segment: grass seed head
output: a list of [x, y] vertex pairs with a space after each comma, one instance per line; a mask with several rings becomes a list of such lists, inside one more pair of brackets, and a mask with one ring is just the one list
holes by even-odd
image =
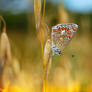
[[51, 39], [47, 39], [47, 41], [45, 45], [44, 52], [44, 63], [43, 61], [45, 67], [48, 63], [51, 57]]
[[6, 25], [5, 21], [1, 15], [0, 18], [3, 23], [3, 27], [1, 35], [0, 44], [0, 58], [1, 60], [0, 61], [4, 61], [4, 64], [6, 60], [10, 62], [11, 60], [11, 50], [10, 43], [8, 37], [6, 33]]
[[5, 58], [9, 61], [11, 61], [11, 49], [10, 45], [7, 34], [5, 33], [7, 32], [3, 32], [1, 35], [1, 40], [0, 45], [1, 43], [0, 50], [0, 56], [1, 58]]

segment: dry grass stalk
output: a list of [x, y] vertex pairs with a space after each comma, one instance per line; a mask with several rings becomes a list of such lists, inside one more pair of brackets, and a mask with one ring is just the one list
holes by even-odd
[[0, 88], [4, 88], [3, 77], [4, 77], [4, 73], [6, 65], [11, 63], [11, 49], [10, 45], [7, 34], [6, 33], [6, 25], [4, 19], [0, 16], [1, 19], [4, 24], [4, 27], [3, 27], [0, 41], [0, 66], [1, 70], [0, 74], [1, 72], [0, 77]]
[[43, 73], [43, 92], [46, 92], [46, 85], [49, 69], [50, 71], [51, 59], [51, 39], [47, 39], [44, 50], [43, 64], [43, 70], [44, 68]]
[[42, 52], [42, 57], [43, 55], [43, 36], [41, 22], [41, 12], [42, 4], [42, 0], [34, 0], [34, 11], [35, 21], [37, 33], [37, 37], [41, 44]]
[[42, 51], [43, 63], [43, 83], [42, 92], [46, 92], [46, 84], [47, 86], [46, 82], [47, 82], [48, 71], [50, 67], [51, 59], [51, 45], [50, 32], [49, 28], [45, 22], [45, 0], [44, 1], [43, 14], [41, 20], [40, 33], [40, 35], [41, 39], [40, 37]]
[[51, 59], [51, 45], [50, 32], [49, 28], [45, 22], [45, 0], [44, 0], [44, 4], [43, 13], [41, 21], [40, 32], [40, 38], [42, 51], [43, 63], [43, 83], [42, 92], [46, 92], [46, 84], [48, 73], [50, 67]]
[[40, 0], [34, 0], [34, 12], [36, 25], [36, 29], [38, 33], [36, 34], [38, 34], [38, 38], [41, 44], [42, 53], [43, 67], [43, 83], [42, 92], [46, 92], [46, 82], [49, 68], [51, 60], [51, 45], [50, 32], [49, 28], [45, 22], [45, 0], [43, 0], [44, 2], [43, 9], [43, 13], [41, 18], [41, 13], [42, 1]]
[[37, 37], [41, 44], [42, 52], [42, 56], [43, 58], [44, 50], [44, 44], [47, 39], [47, 34], [48, 32], [47, 33], [48, 28], [45, 22], [45, 0], [43, 0], [44, 1], [44, 5], [43, 8], [44, 6], [43, 10], [43, 14], [41, 14], [42, 3], [42, 0], [38, 0], [34, 0], [34, 13], [36, 26], [37, 33]]
[[42, 0], [34, 0], [34, 13], [36, 26], [36, 30], [39, 31], [41, 19], [41, 10], [42, 4]]
[[38, 37], [41, 43], [42, 53], [42, 58], [44, 55], [44, 47], [46, 42], [48, 38], [50, 38], [48, 34], [49, 30], [49, 29], [45, 22], [42, 20], [40, 28], [40, 33], [39, 31]]

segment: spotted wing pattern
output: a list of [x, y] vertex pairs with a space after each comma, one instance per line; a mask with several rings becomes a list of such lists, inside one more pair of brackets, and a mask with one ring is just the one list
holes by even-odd
[[52, 37], [51, 35], [52, 39], [52, 55], [58, 54], [56, 55], [61, 55], [61, 52], [67, 45], [73, 37], [75, 34], [78, 28], [78, 25], [73, 23], [69, 23], [67, 24], [59, 24], [55, 26], [52, 27]]

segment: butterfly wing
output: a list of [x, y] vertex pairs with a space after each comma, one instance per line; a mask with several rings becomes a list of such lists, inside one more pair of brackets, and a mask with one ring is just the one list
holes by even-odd
[[59, 24], [55, 26], [52, 27], [52, 49], [53, 55], [56, 54], [61, 55], [58, 53], [62, 53], [61, 52], [67, 45], [73, 37], [75, 34], [78, 28], [78, 25], [76, 24], [71, 23], [69, 24]]

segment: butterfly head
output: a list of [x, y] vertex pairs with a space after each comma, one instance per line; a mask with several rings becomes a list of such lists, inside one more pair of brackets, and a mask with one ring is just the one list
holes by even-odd
[[76, 31], [77, 31], [78, 27], [78, 25], [77, 24], [73, 24], [71, 25], [73, 30]]

